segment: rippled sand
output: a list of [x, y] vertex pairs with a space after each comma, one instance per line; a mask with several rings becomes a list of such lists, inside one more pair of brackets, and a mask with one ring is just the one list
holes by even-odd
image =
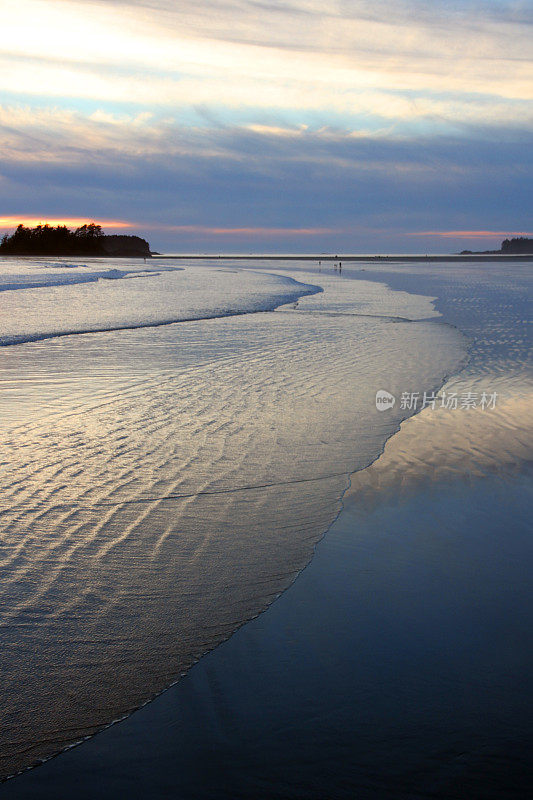
[[[432, 290], [442, 298], [446, 319], [455, 321], [470, 338], [468, 365], [442, 387], [434, 409], [426, 408], [415, 417], [403, 423], [399, 434], [388, 441], [383, 456], [368, 469], [353, 476], [351, 489], [346, 496], [346, 502], [378, 503], [382, 491], [405, 492], [436, 481], [460, 479], [466, 481], [487, 475], [512, 472], [531, 462], [533, 450], [533, 387], [529, 265], [470, 265], [447, 265], [446, 270], [430, 265], [409, 265], [408, 269], [386, 267], [387, 271], [370, 268], [371, 272], [390, 281], [396, 274], [401, 284], [410, 283], [405, 273], [411, 273], [411, 285], [417, 285], [418, 276], [425, 281], [427, 290]], [[474, 399], [475, 408], [461, 408], [461, 397], [469, 391]], [[442, 406], [454, 392], [458, 399], [458, 408], [452, 410]], [[487, 398], [495, 395], [494, 402], [483, 409], [480, 402], [484, 392]]]
[[[450, 410], [429, 408], [403, 422], [400, 431], [386, 442], [383, 455], [366, 469], [352, 475], [343, 510], [322, 541], [309, 567], [275, 604], [196, 665], [180, 683], [128, 719], [59, 758], [6, 784], [6, 797], [48, 799], [77, 793], [86, 798], [128, 796], [244, 797], [383, 798], [525, 798], [531, 788], [532, 694], [528, 682], [532, 658], [530, 509], [531, 503], [532, 377], [522, 272], [474, 271], [469, 265], [462, 270], [414, 276], [418, 288], [439, 297], [439, 308], [470, 336], [469, 363], [442, 386], [442, 393], [497, 394], [495, 407]], [[374, 312], [365, 283], [351, 296], [337, 290], [343, 283], [323, 275], [326, 292], [279, 316], [331, 318], [332, 308], [341, 316]], [[345, 373], [334, 392], [340, 423], [348, 424], [349, 446], [369, 447], [374, 424], [388, 425], [386, 413], [354, 420], [342, 414], [344, 390], [359, 398], [359, 380], [367, 370], [359, 352], [357, 371]], [[312, 446], [328, 462], [336, 421], [315, 415], [313, 433], [323, 424], [328, 437]], [[396, 352], [397, 366], [405, 369], [396, 389], [415, 391], [409, 359], [413, 340], [405, 341], [408, 351]], [[318, 483], [304, 498], [311, 504], [325, 499], [330, 492]], [[335, 328], [342, 358], [347, 358], [340, 332], [350, 341], [349, 328]], [[393, 292], [381, 296], [381, 309], [392, 315]], [[339, 367], [332, 350], [328, 352], [328, 369], [333, 380]], [[324, 371], [320, 348], [313, 352], [317, 375]], [[396, 326], [389, 315], [382, 344]], [[440, 324], [414, 327], [426, 336]], [[372, 363], [377, 370], [382, 358], [375, 347]], [[298, 428], [300, 447], [311, 432]], [[415, 301], [398, 295], [398, 308]], [[432, 310], [417, 304], [414, 315]], [[296, 445], [288, 429], [286, 447]], [[301, 336], [309, 323], [299, 318]], [[409, 269], [400, 278], [409, 287]], [[360, 328], [363, 351], [369, 344]], [[273, 513], [266, 505], [265, 520]]]
[[[345, 496], [345, 502], [380, 503], [384, 491], [410, 491], [439, 480], [462, 478], [466, 480], [514, 468], [530, 461], [533, 450], [533, 426], [531, 416], [533, 405], [533, 392], [531, 388], [526, 394], [501, 400], [494, 409], [450, 410], [445, 408], [425, 409], [416, 417], [405, 421], [399, 434], [388, 441], [383, 454], [377, 462], [352, 477], [351, 487]], [[443, 391], [456, 391], [459, 382], [445, 384]]]
[[414, 390], [437, 387], [464, 359], [464, 339], [456, 329], [434, 322], [405, 320], [435, 315], [430, 301], [370, 284], [323, 277], [325, 292], [275, 312], [182, 323], [158, 328], [64, 337], [5, 348], [2, 469], [4, 496], [1, 520], [3, 695], [0, 772], [6, 775], [55, 752], [142, 704], [182, 674], [195, 660], [268, 605], [308, 562], [315, 544], [335, 518], [351, 472], [372, 462], [407, 411], [377, 412], [374, 400], [378, 388], [400, 393], [407, 379]]

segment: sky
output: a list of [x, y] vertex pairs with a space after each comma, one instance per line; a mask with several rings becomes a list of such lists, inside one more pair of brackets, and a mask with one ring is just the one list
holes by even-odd
[[10, 230], [17, 224], [98, 222], [108, 232], [141, 234], [159, 252], [346, 252], [446, 252], [497, 247], [506, 236], [533, 234], [531, 213], [533, 101], [533, 0], [198, 0], [2, 0], [0, 31], [0, 230]]

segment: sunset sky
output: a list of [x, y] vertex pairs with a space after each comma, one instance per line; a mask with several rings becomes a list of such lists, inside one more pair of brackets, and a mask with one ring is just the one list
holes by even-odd
[[531, 216], [533, 91], [533, 4], [528, 0], [345, 0], [203, 0], [81, 0], [3, 0], [0, 34], [0, 230], [21, 222], [97, 221], [110, 230], [140, 234], [161, 251], [439, 252], [496, 246], [506, 235], [532, 234]]

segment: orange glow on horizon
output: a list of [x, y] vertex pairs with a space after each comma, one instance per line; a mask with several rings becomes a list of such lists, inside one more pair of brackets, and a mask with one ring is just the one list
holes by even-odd
[[496, 237], [525, 236], [523, 237], [533, 236], [533, 234], [529, 232], [503, 231], [483, 231], [454, 230], [450, 231], [427, 231], [406, 233], [407, 236], [438, 236], [448, 238], [455, 238], [459, 237], [472, 238], [487, 238]]
[[[0, 216], [0, 230], [14, 229], [20, 224], [30, 227], [41, 225], [76, 227], [92, 223], [99, 224], [105, 229], [124, 229], [152, 231], [162, 231], [183, 234], [195, 234], [209, 236], [275, 237], [288, 235], [315, 236], [326, 234], [356, 234], [353, 230], [322, 227], [307, 227], [295, 228], [242, 226], [238, 227], [226, 227], [203, 225], [179, 225], [147, 222], [143, 224], [131, 221], [92, 219], [85, 217], [65, 217], [43, 218], [21, 215], [23, 216]], [[424, 231], [405, 232], [403, 236], [412, 237], [434, 236], [444, 238], [462, 238], [481, 239], [517, 237], [532, 237], [533, 233], [521, 231], [459, 230], [438, 231], [433, 229]], [[372, 229], [364, 232], [382, 235], [383, 231]]]
[[54, 227], [64, 225], [72, 227], [80, 227], [85, 224], [89, 224], [93, 222], [109, 228], [130, 228], [135, 227], [133, 223], [121, 221], [101, 220], [91, 220], [85, 217], [81, 218], [63, 217], [55, 218], [20, 216], [5, 216], [0, 218], [0, 228], [15, 228], [20, 224], [30, 227], [47, 224]]
[[57, 218], [43, 218], [24, 216], [6, 216], [0, 218], [0, 229], [15, 228], [20, 224], [31, 227], [47, 224], [51, 226], [65, 225], [69, 227], [79, 227], [92, 221], [100, 225], [104, 228], [115, 229], [144, 229], [148, 231], [165, 231], [186, 234], [199, 234], [217, 236], [229, 236], [233, 235], [252, 236], [273, 236], [295, 235], [310, 236], [324, 234], [340, 233], [341, 231], [331, 228], [309, 228], [241, 227], [223, 227], [200, 225], [178, 225], [159, 223], [147, 223], [143, 224], [134, 222], [106, 220], [91, 220], [84, 218], [61, 217]]

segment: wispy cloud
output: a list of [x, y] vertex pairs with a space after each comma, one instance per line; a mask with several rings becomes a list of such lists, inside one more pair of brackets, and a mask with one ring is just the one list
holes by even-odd
[[[206, 102], [269, 108], [334, 108], [354, 113], [364, 109], [391, 116], [418, 113], [438, 113], [439, 104], [426, 97], [427, 108], [416, 112], [417, 102], [410, 102], [405, 92], [479, 94], [516, 102], [531, 99], [531, 72], [527, 26], [515, 22], [511, 5], [500, 4], [500, 15], [479, 14], [479, 7], [468, 3], [463, 13], [446, 13], [445, 3], [437, 3], [433, 13], [419, 3], [419, 14], [407, 16], [405, 3], [385, 1], [379, 5], [379, 15], [369, 3], [359, 2], [347, 9], [344, 4], [299, 2], [260, 7], [255, 3], [154, 3], [150, 4], [73, 2], [65, 0], [4, 0], [2, 30], [4, 43], [0, 85], [5, 91], [61, 97], [77, 97], [165, 106]], [[380, 97], [382, 91], [399, 93], [405, 99]]]
[[498, 237], [519, 236], [526, 237], [533, 236], [533, 232], [529, 231], [491, 230], [452, 230], [444, 231], [433, 230], [429, 231], [407, 232], [406, 236], [423, 237], [433, 236], [454, 239], [492, 239]]
[[261, 237], [284, 238], [290, 236], [301, 236], [305, 237], [339, 233], [338, 229], [321, 227], [313, 228], [297, 228], [283, 227], [276, 228], [259, 226], [253, 227], [217, 227], [201, 225], [172, 225], [152, 224], [150, 229], [185, 234], [195, 234], [219, 237], [239, 237], [255, 239]]
[[146, 227], [168, 242], [175, 236], [193, 243], [212, 238], [229, 242], [275, 239], [281, 245], [304, 236], [321, 243], [351, 237], [363, 243], [379, 231], [399, 242], [406, 230], [419, 247], [452, 238], [526, 228], [531, 168], [531, 131], [533, 123], [531, 47], [532, 15], [529, 5], [508, 0], [384, 0], [378, 4], [369, 0], [273, 0], [268, 4], [253, 0], [91, 0], [3, 0], [0, 53], [0, 189], [3, 213], [12, 217], [95, 218]]
[[[189, 157], [208, 160], [247, 162], [255, 171], [270, 170], [274, 163], [290, 161], [310, 162], [372, 170], [420, 171], [426, 173], [433, 170], [472, 171], [489, 168], [496, 171], [501, 163], [508, 170], [529, 168], [533, 159], [529, 150], [529, 135], [520, 129], [502, 125], [498, 132], [498, 142], [494, 142], [494, 127], [465, 126], [457, 135], [407, 135], [389, 128], [372, 130], [323, 126], [316, 129], [304, 124], [297, 126], [258, 124], [203, 126], [184, 125], [172, 116], [156, 116], [150, 113], [112, 113], [100, 110], [87, 114], [55, 107], [39, 109], [26, 106], [0, 106], [0, 157], [11, 162], [76, 164], [82, 162], [108, 166], [165, 160], [169, 166]], [[506, 146], [505, 152], [500, 151], [503, 141]], [[490, 164], [486, 159], [490, 151]], [[513, 159], [519, 153], [520, 160]]]

